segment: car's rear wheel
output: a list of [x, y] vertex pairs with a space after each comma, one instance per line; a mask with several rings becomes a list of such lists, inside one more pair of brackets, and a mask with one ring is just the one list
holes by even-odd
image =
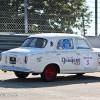
[[77, 73], [77, 76], [82, 76], [86, 73]]
[[27, 77], [29, 74], [30, 73], [22, 72], [14, 72], [17, 77], [22, 79]]
[[44, 70], [42, 74], [41, 75], [42, 80], [45, 81], [49, 82], [54, 80], [56, 78], [57, 74], [57, 67], [53, 65], [48, 65]]

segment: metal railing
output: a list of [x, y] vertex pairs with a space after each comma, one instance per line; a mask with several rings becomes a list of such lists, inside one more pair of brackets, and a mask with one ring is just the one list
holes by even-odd
[[14, 48], [19, 47], [25, 40], [29, 35], [19, 34], [0, 34], [0, 52], [1, 52]]

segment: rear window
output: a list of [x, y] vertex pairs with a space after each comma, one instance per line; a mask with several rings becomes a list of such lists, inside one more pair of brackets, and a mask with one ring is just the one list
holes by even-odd
[[20, 46], [22, 47], [26, 47], [39, 48], [44, 48], [46, 46], [47, 42], [47, 40], [43, 38], [29, 38]]

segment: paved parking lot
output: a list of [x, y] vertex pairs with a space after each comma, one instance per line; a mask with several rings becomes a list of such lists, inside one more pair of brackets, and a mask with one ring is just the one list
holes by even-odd
[[13, 72], [9, 72], [5, 73], [1, 71], [0, 72], [0, 100], [100, 100], [100, 73], [92, 73], [86, 74], [82, 77], [78, 77], [75, 75], [67, 75], [69, 74], [62, 75], [58, 75], [57, 79], [53, 82], [42, 82], [40, 78], [40, 76], [36, 76], [28, 75], [30, 76], [26, 79], [17, 79]]

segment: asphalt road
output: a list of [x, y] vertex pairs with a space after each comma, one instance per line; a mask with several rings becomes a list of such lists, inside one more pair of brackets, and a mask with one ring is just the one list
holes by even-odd
[[9, 72], [5, 73], [1, 71], [0, 72], [0, 100], [100, 100], [100, 73], [93, 73], [85, 74], [85, 75], [81, 77], [76, 77], [78, 76], [70, 74], [72, 75], [67, 74], [63, 75], [58, 75], [57, 79], [53, 82], [45, 82], [41, 81], [40, 76], [35, 76], [29, 75], [29, 77], [25, 79], [20, 79], [16, 78], [16, 77], [13, 72]]

